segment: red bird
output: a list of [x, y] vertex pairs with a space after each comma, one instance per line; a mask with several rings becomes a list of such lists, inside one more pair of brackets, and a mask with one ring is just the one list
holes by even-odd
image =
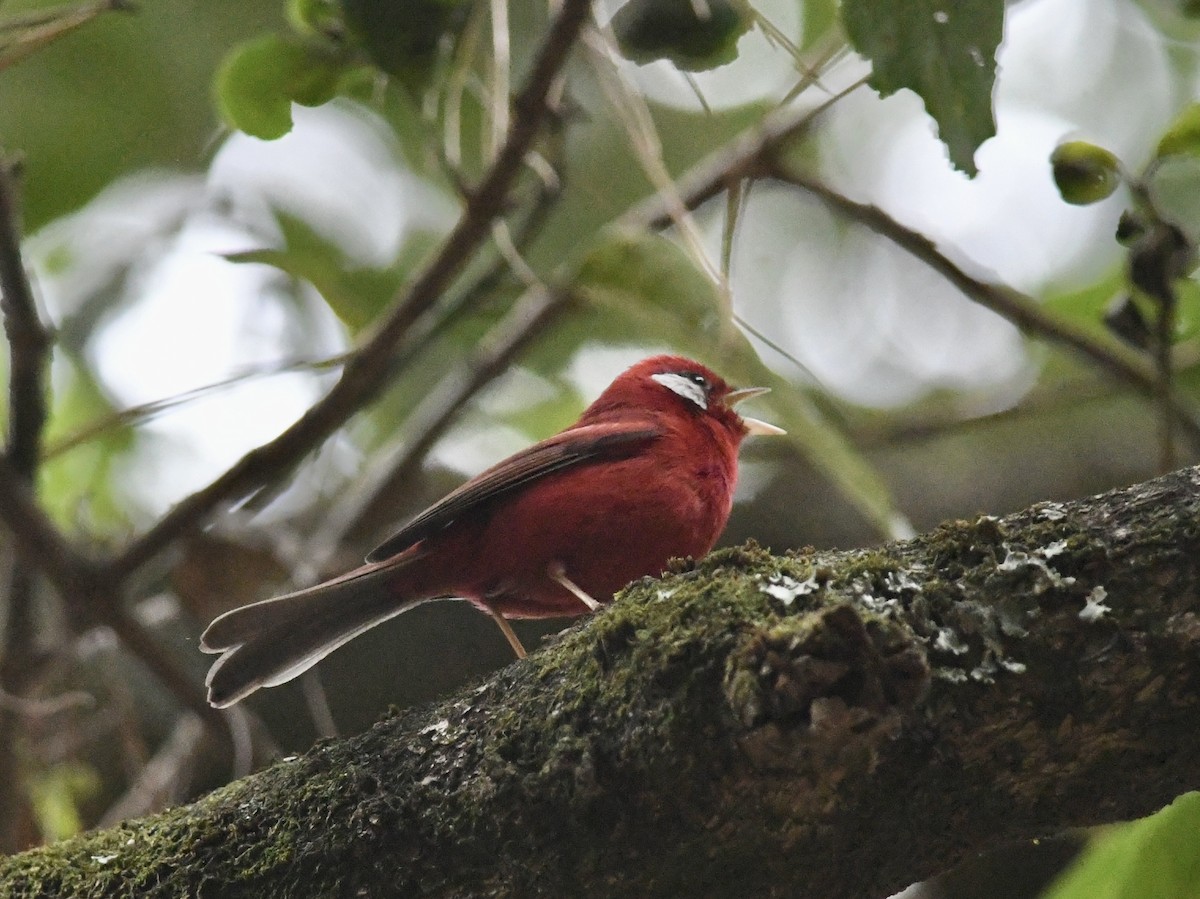
[[706, 367], [682, 357], [665, 355], [644, 360], [621, 374], [571, 427], [491, 467], [424, 511], [367, 556], [367, 564], [314, 587], [232, 610], [215, 619], [201, 637], [201, 650], [222, 654], [208, 673], [209, 702], [224, 708], [262, 687], [290, 681], [338, 647], [372, 627], [427, 600], [462, 597], [493, 617], [519, 657], [526, 653], [505, 619], [580, 615], [610, 601], [617, 590], [639, 577], [660, 574], [670, 558], [706, 555], [724, 529], [733, 501], [739, 444], [747, 434], [782, 434], [782, 429], [735, 413], [735, 404], [766, 392], [766, 387], [735, 390]]

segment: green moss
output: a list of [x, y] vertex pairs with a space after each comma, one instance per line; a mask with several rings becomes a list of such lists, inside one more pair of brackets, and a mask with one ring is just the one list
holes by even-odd
[[[1144, 578], [1144, 573], [1100, 568], [1120, 546], [1107, 546], [1072, 517], [1039, 518], [1035, 508], [1022, 520], [953, 522], [914, 542], [849, 553], [801, 552], [779, 558], [752, 544], [673, 564], [665, 578], [631, 584], [614, 603], [534, 655], [432, 707], [393, 713], [357, 738], [324, 742], [309, 753], [152, 818], [0, 861], [0, 893], [21, 896], [191, 895], [258, 896], [269, 882], [274, 895], [347, 895], [385, 882], [401, 893], [453, 894], [452, 885], [472, 877], [502, 893], [536, 893], [546, 884], [585, 883], [617, 831], [635, 849], [628, 870], [647, 865], [679, 875], [671, 883], [698, 882], [695, 854], [669, 839], [676, 823], [719, 813], [723, 820], [772, 812], [789, 841], [809, 834], [804, 790], [777, 797], [756, 793], [750, 769], [826, 771], [810, 788], [823, 804], [834, 797], [845, 774], [875, 765], [878, 753], [933, 677], [933, 706], [946, 686], [1020, 676], [1021, 666], [1061, 665], [1061, 658], [1083, 658], [1142, 613], [1132, 608], [1113, 609], [1112, 618], [1080, 629], [1078, 615], [1100, 569], [1113, 578]], [[1146, 528], [1114, 538], [1147, 546], [1150, 554], [1178, 552], [1152, 518]], [[576, 847], [569, 872], [540, 870], [537, 858], [562, 861], [554, 850], [565, 837]], [[1046, 727], [1057, 726], [1072, 698], [1044, 698]], [[521, 867], [507, 867], [496, 846], [522, 845]], [[758, 846], [725, 846], [722, 859], [754, 859]], [[1025, 632], [1036, 624], [1042, 634], [1035, 648]]]

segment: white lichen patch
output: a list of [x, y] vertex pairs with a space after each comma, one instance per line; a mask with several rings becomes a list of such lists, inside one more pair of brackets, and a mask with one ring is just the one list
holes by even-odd
[[103, 854], [95, 854], [91, 856], [92, 861], [93, 861], [100, 865], [106, 865], [116, 859], [118, 856], [114, 853], [107, 853]]
[[906, 591], [920, 593], [922, 589], [920, 583], [915, 580], [907, 570], [889, 571], [884, 578], [884, 585], [890, 592], [899, 593]]
[[1097, 621], [1112, 610], [1104, 601], [1107, 597], [1107, 592], [1104, 586], [1095, 586], [1085, 599], [1085, 607], [1079, 611], [1078, 616], [1082, 621], [1090, 623]]
[[932, 646], [934, 650], [959, 655], [965, 654], [969, 648], [967, 644], [954, 629], [947, 627], [939, 627], [933, 640]]
[[769, 575], [759, 588], [762, 592], [781, 602], [786, 606], [790, 606], [799, 596], [809, 595], [818, 591], [821, 585], [818, 581], [815, 570], [805, 581], [798, 581], [794, 578], [780, 572]]
[[431, 741], [436, 744], [443, 745], [453, 741], [454, 735], [450, 733], [450, 723], [448, 719], [443, 719], [423, 727], [418, 733], [422, 736], [429, 737]]
[[[886, 614], [894, 612], [900, 604], [898, 598], [885, 595], [876, 595], [875, 590], [876, 581], [874, 577], [860, 576], [849, 583], [847, 587], [869, 611], [879, 614]], [[887, 587], [886, 576], [884, 586]]]
[[1061, 520], [1065, 518], [1067, 514], [1062, 503], [1049, 502], [1041, 505], [1036, 511], [1037, 516], [1040, 520], [1053, 522]]
[[994, 661], [986, 655], [982, 662], [969, 672], [969, 678], [975, 682], [987, 685], [994, 684], [997, 667]]
[[1061, 575], [1048, 565], [1046, 561], [1036, 555], [1013, 549], [1006, 544], [1001, 544], [1006, 551], [1005, 559], [997, 565], [997, 572], [1018, 572], [1026, 568], [1034, 568], [1041, 577], [1033, 590], [1035, 596], [1051, 588], [1068, 588], [1076, 582], [1074, 577]]
[[1038, 554], [1045, 559], [1049, 559], [1061, 554], [1065, 551], [1068, 545], [1068, 540], [1061, 540], [1050, 544], [1038, 550]]

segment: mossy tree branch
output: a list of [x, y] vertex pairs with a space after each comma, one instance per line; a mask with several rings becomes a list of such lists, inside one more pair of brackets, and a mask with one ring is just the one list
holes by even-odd
[[657, 581], [639, 582], [617, 603], [543, 650], [438, 705], [392, 715], [358, 738], [328, 742], [185, 807], [0, 861], [0, 893], [11, 896], [558, 895], [886, 895], [996, 842], [1145, 814], [1200, 780], [1200, 746], [1194, 736], [1200, 693], [1200, 469], [1187, 469], [1145, 484], [1075, 503], [1041, 504], [1011, 517], [951, 523], [928, 535], [878, 550], [776, 557], [754, 547], [724, 551]]

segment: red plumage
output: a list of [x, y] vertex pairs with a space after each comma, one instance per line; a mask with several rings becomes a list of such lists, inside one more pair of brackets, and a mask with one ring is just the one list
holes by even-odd
[[502, 619], [574, 616], [610, 600], [616, 591], [638, 577], [660, 574], [669, 558], [707, 554], [723, 530], [731, 508], [736, 480], [738, 447], [747, 433], [780, 433], [777, 428], [736, 414], [735, 403], [765, 391], [755, 387], [736, 392], [706, 367], [679, 356], [660, 356], [642, 361], [619, 376], [570, 428], [506, 459], [471, 480], [422, 513], [370, 554], [366, 565], [314, 587], [233, 610], [215, 619], [201, 638], [202, 650], [222, 653], [208, 675], [210, 702], [223, 708], [259, 688], [288, 681], [339, 646], [378, 623], [429, 599], [461, 597], [496, 618], [519, 653], [524, 652]]

